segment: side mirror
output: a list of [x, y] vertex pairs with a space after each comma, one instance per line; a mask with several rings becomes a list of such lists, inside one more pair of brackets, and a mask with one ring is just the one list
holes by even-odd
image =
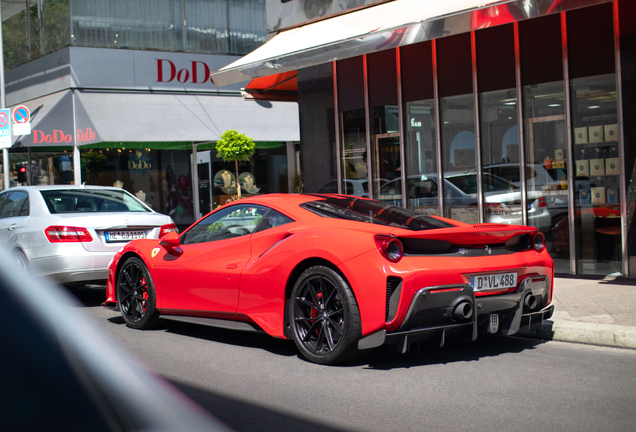
[[159, 245], [163, 246], [167, 248], [171, 248], [173, 249], [179, 246], [180, 246], [180, 240], [179, 236], [177, 232], [172, 231], [163, 236], [160, 240]]

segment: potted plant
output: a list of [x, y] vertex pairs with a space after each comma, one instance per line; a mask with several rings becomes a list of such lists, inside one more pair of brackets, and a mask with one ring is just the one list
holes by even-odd
[[216, 143], [217, 157], [221, 158], [226, 162], [235, 161], [236, 181], [238, 197], [241, 197], [241, 192], [239, 180], [238, 165], [238, 161], [248, 160], [254, 154], [255, 144], [251, 138], [235, 130], [227, 130], [220, 136], [220, 140]]

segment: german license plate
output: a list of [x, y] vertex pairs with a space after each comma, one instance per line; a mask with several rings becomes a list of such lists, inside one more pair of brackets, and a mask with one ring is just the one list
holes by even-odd
[[128, 242], [132, 240], [138, 239], [142, 239], [146, 238], [144, 231], [105, 231], [105, 238], [106, 242]]
[[491, 290], [496, 290], [517, 287], [517, 272], [511, 272], [509, 273], [504, 273], [473, 276], [470, 277], [470, 285], [473, 287], [474, 291]]

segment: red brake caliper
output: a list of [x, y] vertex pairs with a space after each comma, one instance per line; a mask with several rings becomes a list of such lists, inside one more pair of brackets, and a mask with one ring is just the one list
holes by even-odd
[[148, 294], [145, 277], [142, 280], [143, 292], [143, 296], [144, 300], [143, 307], [144, 313], [146, 310], [146, 303], [148, 298]]
[[[318, 317], [319, 313], [317, 309], [316, 308], [312, 308], [311, 313], [311, 318], [314, 318]], [[322, 297], [322, 293], [317, 293], [317, 296], [320, 300]], [[315, 331], [316, 335], [320, 334], [319, 333], [319, 331], [318, 327]], [[313, 325], [313, 320], [311, 324]]]

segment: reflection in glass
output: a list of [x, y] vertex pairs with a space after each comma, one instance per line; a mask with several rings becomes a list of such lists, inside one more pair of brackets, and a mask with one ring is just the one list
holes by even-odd
[[[399, 128], [398, 105], [386, 105], [371, 108], [371, 120], [373, 182], [374, 198], [378, 199], [381, 193], [381, 189], [386, 183], [397, 180], [399, 183], [401, 175]], [[388, 201], [395, 205], [401, 205], [401, 186]], [[387, 201], [386, 195], [382, 199]]]
[[343, 193], [353, 192], [355, 195], [368, 197], [368, 192], [362, 192], [361, 188], [349, 188], [345, 185], [353, 185], [359, 183], [364, 183], [364, 190], [368, 190], [367, 187], [368, 179], [366, 137], [365, 128], [365, 113], [364, 109], [345, 111], [341, 113], [342, 167], [343, 189]]
[[[519, 134], [517, 120], [517, 98], [515, 89], [508, 89], [480, 93], [480, 123], [483, 175], [484, 207], [484, 221], [489, 222], [516, 224], [522, 224], [519, 155]], [[541, 194], [528, 196], [528, 218], [539, 224], [542, 231], [549, 229], [550, 217], [548, 211], [542, 207], [538, 199]]]
[[180, 0], [159, 0], [151, 3], [146, 1], [134, 2], [119, 0], [112, 0], [107, 2], [92, 0], [74, 0], [71, 5], [72, 44], [78, 44], [95, 46], [167, 49], [172, 50], [183, 49], [182, 36], [183, 26], [182, 5]]
[[[62, 33], [67, 38], [62, 46], [68, 45], [70, 39], [71, 44], [95, 46], [172, 50], [183, 50], [213, 53], [247, 54], [265, 42], [266, 38], [265, 15], [265, 2], [243, 1], [232, 1], [160, 0], [131, 2], [127, 0], [72, 0], [71, 5], [71, 15], [70, 20], [72, 31], [70, 38], [66, 26], [61, 27]], [[46, 26], [54, 29], [69, 19], [62, 14], [68, 14], [68, 0], [45, 2], [44, 8], [45, 20], [45, 35], [48, 44], [58, 44], [57, 40], [49, 41], [54, 34]], [[59, 15], [58, 25], [46, 18], [47, 14]]]
[[[444, 216], [467, 223], [474, 224], [479, 222], [477, 203], [477, 190], [475, 172], [476, 166], [474, 108], [474, 101], [472, 93], [461, 95], [441, 98], [441, 126], [444, 178]], [[451, 180], [456, 177], [461, 178], [470, 176], [475, 179], [474, 187], [469, 187], [470, 180]], [[457, 188], [452, 182], [461, 182], [467, 186], [463, 188]]]
[[265, 2], [245, 1], [213, 1], [185, 0], [186, 22], [187, 50], [192, 51], [246, 54], [261, 46], [266, 40], [265, 11]]
[[545, 234], [547, 249], [554, 261], [556, 273], [570, 273], [570, 254], [569, 237], [567, 167], [564, 90], [562, 81], [551, 82], [525, 86], [523, 92], [526, 141], [526, 183], [529, 203], [532, 196], [544, 196], [539, 204], [548, 210], [550, 217], [550, 227], [546, 230], [541, 228], [539, 221], [529, 216], [528, 225], [535, 226]]
[[[3, 34], [4, 68], [8, 70], [41, 56], [40, 37], [40, 28], [37, 5], [34, 5], [29, 8], [28, 18], [29, 22], [27, 24], [27, 15], [25, 9], [25, 1], [21, 2], [22, 11], [5, 17], [3, 12], [2, 30]], [[27, 39], [27, 28], [30, 28], [30, 39]], [[4, 1], [3, 9], [8, 9], [7, 3]], [[15, 8], [20, 6], [12, 5], [8, 8]], [[30, 47], [27, 42], [30, 41]]]
[[408, 208], [419, 213], [439, 215], [438, 198], [438, 187], [435, 113], [433, 100], [422, 100], [424, 101], [407, 102], [405, 112], [405, 145], [407, 185], [406, 191], [408, 202]]
[[71, 34], [70, 0], [44, 0], [42, 6], [43, 23], [45, 54], [56, 51], [64, 47], [73, 42]]
[[341, 131], [336, 131], [334, 125], [334, 102], [333, 69], [331, 64], [327, 64], [298, 70], [298, 103], [301, 138], [300, 144], [296, 146], [296, 169], [293, 193], [307, 192], [311, 193], [322, 192], [323, 187], [330, 191], [324, 193], [338, 193], [337, 166], [340, 162], [337, 157], [336, 136]]
[[571, 80], [573, 147], [576, 170], [575, 184], [576, 188], [575, 209], [577, 261], [577, 273], [606, 275], [615, 273], [620, 274], [622, 265], [620, 197], [617, 112], [615, 74], [607, 74], [593, 77], [578, 78]]

